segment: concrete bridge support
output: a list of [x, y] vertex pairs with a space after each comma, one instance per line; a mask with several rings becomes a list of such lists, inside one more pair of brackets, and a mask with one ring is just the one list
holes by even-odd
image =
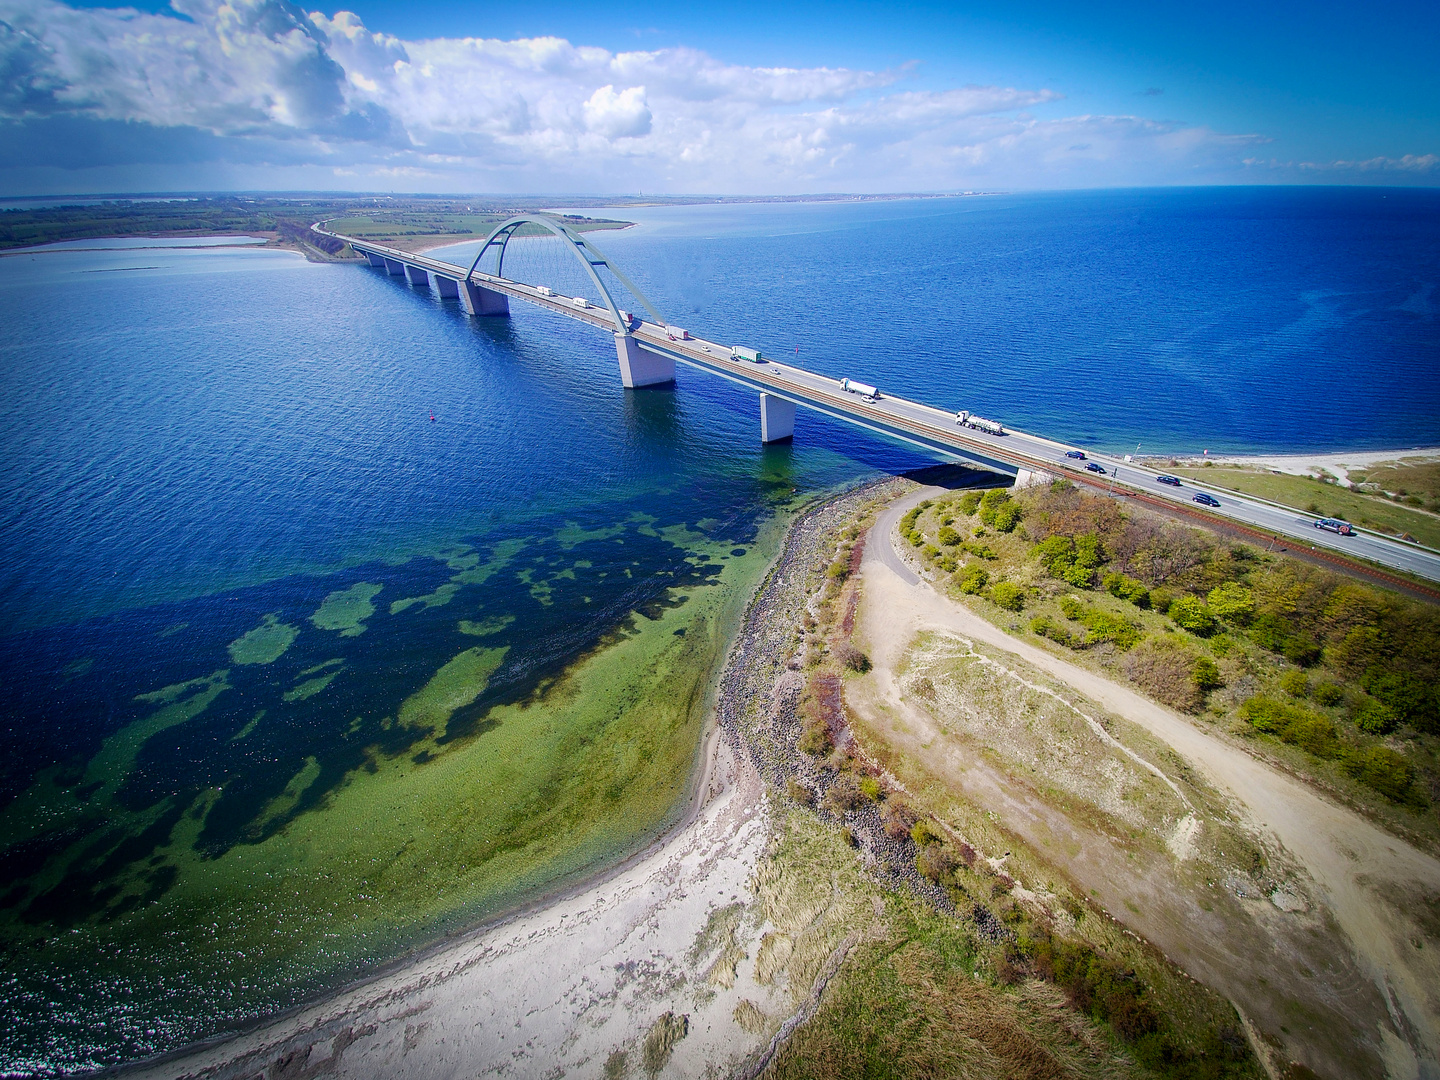
[[467, 314], [479, 316], [509, 316], [508, 298], [505, 294], [481, 287], [467, 280], [456, 281], [458, 296]]
[[383, 260], [387, 270], [391, 276], [404, 276], [405, 272], [405, 267], [403, 263], [396, 260], [385, 258]]
[[615, 339], [622, 381], [625, 388], [632, 388], [671, 383], [675, 378], [675, 364], [673, 359], [642, 350], [637, 339], [630, 335], [616, 333]]
[[408, 264], [405, 264], [405, 271], [408, 282], [413, 285], [423, 286], [428, 288], [429, 284], [429, 276], [425, 270], [419, 267]]
[[443, 298], [459, 298], [459, 282], [455, 279], [445, 277], [438, 274], [433, 275], [434, 284], [439, 295]]
[[368, 260], [370, 266], [374, 268], [385, 268], [385, 261], [383, 257], [377, 254], [369, 252], [362, 252]]
[[760, 398], [761, 443], [770, 443], [793, 439], [796, 404], [792, 401], [762, 392]]

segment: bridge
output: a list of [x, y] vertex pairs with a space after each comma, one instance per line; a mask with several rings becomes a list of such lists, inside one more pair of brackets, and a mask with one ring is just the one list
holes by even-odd
[[[1006, 427], [1002, 435], [960, 424], [956, 413], [882, 392], [877, 397], [852, 391], [840, 380], [700, 337], [666, 321], [634, 284], [583, 235], [561, 221], [538, 215], [523, 215], [501, 222], [487, 237], [469, 268], [326, 230], [317, 222], [313, 230], [346, 243], [375, 268], [458, 301], [474, 317], [507, 317], [511, 300], [520, 300], [613, 335], [621, 382], [627, 389], [673, 384], [677, 363], [695, 367], [757, 393], [761, 443], [793, 439], [797, 407], [803, 407], [940, 456], [1015, 476], [1018, 487], [1060, 476], [1114, 495], [1132, 497], [1185, 515], [1220, 522], [1265, 542], [1286, 535], [1317, 558], [1363, 570], [1378, 578], [1440, 599], [1440, 592], [1363, 566], [1357, 559], [1440, 582], [1440, 553], [1363, 529], [1346, 538], [1314, 528], [1314, 519], [1288, 508], [1187, 479], [1183, 488], [1160, 485], [1155, 470], [1094, 452], [1082, 461], [1066, 456], [1075, 447]], [[549, 235], [574, 256], [591, 296], [563, 296], [542, 282], [527, 282], [504, 277], [505, 255], [516, 235]], [[1192, 500], [1197, 491], [1211, 495], [1220, 505], [1202, 508]], [[1090, 461], [1098, 461], [1105, 473], [1085, 469]], [[493, 258], [494, 272], [479, 268]], [[621, 307], [626, 291], [635, 301]]]

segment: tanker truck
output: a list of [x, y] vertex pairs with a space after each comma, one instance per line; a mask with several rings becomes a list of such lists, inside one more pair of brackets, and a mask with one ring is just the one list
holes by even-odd
[[846, 378], [840, 381], [841, 390], [873, 399], [879, 399], [881, 395], [878, 389], [874, 386]]
[[961, 425], [997, 436], [1007, 434], [1001, 423], [974, 415], [965, 410], [961, 410], [956, 417], [956, 422]]

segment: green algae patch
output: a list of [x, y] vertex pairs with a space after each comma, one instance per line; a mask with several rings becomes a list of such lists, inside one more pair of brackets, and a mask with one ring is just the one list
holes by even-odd
[[509, 625], [515, 621], [515, 616], [509, 614], [474, 621], [470, 620], [461, 620], [458, 624], [459, 632], [466, 635], [480, 637], [489, 636], [504, 631]]
[[509, 648], [486, 649], [475, 647], [463, 651], [442, 667], [423, 688], [404, 702], [399, 712], [399, 724], [411, 728], [431, 728], [436, 739], [443, 738], [448, 721], [455, 710], [472, 704], [487, 687], [490, 677], [499, 666], [508, 652]]
[[330, 593], [319, 608], [311, 617], [311, 622], [321, 630], [338, 631], [342, 637], [354, 637], [366, 631], [365, 620], [375, 613], [373, 598], [383, 589], [382, 585], [365, 582], [359, 582], [348, 589]]
[[587, 530], [572, 522], [567, 522], [565, 526], [554, 533], [554, 539], [562, 551], [570, 551], [581, 543], [599, 540], [611, 539], [622, 535], [626, 531], [623, 523], [591, 530]]
[[[301, 672], [302, 676], [308, 675], [312, 676], [299, 682], [293, 688], [282, 695], [282, 700], [287, 703], [305, 700], [321, 692], [340, 674], [343, 667], [343, 660], [338, 659]], [[333, 665], [340, 665], [331, 670], [325, 670]]]
[[287, 651], [299, 633], [299, 628], [291, 624], [280, 622], [276, 614], [267, 614], [259, 625], [231, 643], [228, 648], [232, 661], [238, 665], [271, 664]]
[[529, 542], [521, 538], [499, 542], [492, 549], [490, 559], [483, 564], [479, 562], [479, 556], [472, 551], [453, 552], [439, 556], [450, 569], [457, 571], [448, 582], [440, 585], [430, 594], [402, 598], [391, 603], [389, 611], [394, 615], [416, 606], [425, 609], [447, 605], [464, 586], [483, 584], [499, 571], [509, 565]]
[[[83, 983], [126, 1002], [144, 1000], [140, 1023], [162, 1031], [169, 1046], [285, 1008], [448, 933], [464, 929], [638, 850], [684, 810], [719, 663], [780, 531], [778, 526], [704, 577], [656, 594], [634, 618], [612, 619], [594, 647], [517, 692], [500, 685], [522, 648], [499, 637], [492, 648], [462, 646], [515, 629], [516, 616], [468, 606], [473, 621], [432, 620], [450, 637], [426, 667], [389, 675], [402, 688], [384, 704], [350, 693], [380, 652], [399, 647], [415, 619], [378, 620], [360, 643], [334, 642], [343, 662], [309, 635], [276, 667], [231, 669], [145, 694], [146, 715], [108, 741], [92, 767], [128, 775], [141, 748], [143, 761], [173, 752], [171, 739], [145, 740], [187, 720], [214, 724], [221, 744], [234, 737], [254, 756], [278, 754], [275, 781], [237, 817], [230, 777], [131, 813], [118, 786], [77, 797], [74, 777], [42, 776], [9, 809], [30, 800], [14, 820], [29, 826], [104, 816], [104, 850], [78, 841], [32, 891], [41, 903], [72, 889], [72, 933], [29, 922], [15, 909], [3, 913], [7, 947], [19, 948], [29, 971], [84, 971]], [[327, 710], [343, 755], [309, 747], [288, 757], [285, 730], [308, 724]], [[343, 600], [361, 625], [379, 588], [332, 593], [314, 617], [321, 629], [349, 629], [349, 622], [321, 623]], [[519, 541], [453, 573], [489, 577], [525, 545]], [[252, 703], [240, 675], [264, 678], [272, 696]], [[226, 727], [217, 723], [228, 675], [237, 682]], [[345, 679], [308, 697], [280, 698], [342, 674]], [[122, 844], [151, 856], [122, 863], [107, 854]], [[709, 544], [666, 555], [719, 557], [722, 547]], [[536, 578], [554, 574], [563, 565], [550, 554], [537, 565]], [[571, 601], [590, 587], [554, 577]], [[36, 805], [52, 794], [68, 800], [63, 806]]]

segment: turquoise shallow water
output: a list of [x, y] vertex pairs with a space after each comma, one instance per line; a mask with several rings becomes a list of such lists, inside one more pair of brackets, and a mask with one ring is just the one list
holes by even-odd
[[[663, 627], [679, 595], [709, 596], [758, 543], [762, 524], [789, 499], [871, 473], [924, 464], [913, 452], [801, 412], [794, 447], [759, 447], [755, 401], [734, 387], [683, 368], [675, 390], [623, 391], [607, 338], [519, 304], [509, 320], [468, 320], [455, 305], [363, 267], [308, 264], [286, 252], [132, 247], [0, 258], [0, 769], [0, 1070], [55, 1071], [140, 1057], [284, 1006], [482, 913], [498, 893], [434, 865], [433, 886], [456, 894], [443, 913], [415, 922], [379, 903], [361, 935], [310, 913], [293, 949], [260, 980], [241, 953], [276, 885], [232, 868], [310, 829], [323, 837], [354, 792], [407, 784], [448, 754], [485, 746], [502, 711], [540, 700], [574, 664], [637, 627]], [[1440, 199], [1432, 193], [1306, 190], [1107, 193], [902, 202], [634, 209], [640, 227], [593, 237], [669, 317], [717, 339], [759, 346], [834, 375], [863, 375], [895, 392], [998, 416], [1019, 427], [1106, 448], [1246, 451], [1404, 446], [1440, 443]], [[504, 650], [441, 728], [391, 723], [465, 649]], [[194, 899], [216, 866], [258, 900], [229, 906], [232, 928]], [[140, 934], [144, 915], [170, 906], [183, 949]], [[307, 855], [315, 880], [332, 871], [322, 850]]]

